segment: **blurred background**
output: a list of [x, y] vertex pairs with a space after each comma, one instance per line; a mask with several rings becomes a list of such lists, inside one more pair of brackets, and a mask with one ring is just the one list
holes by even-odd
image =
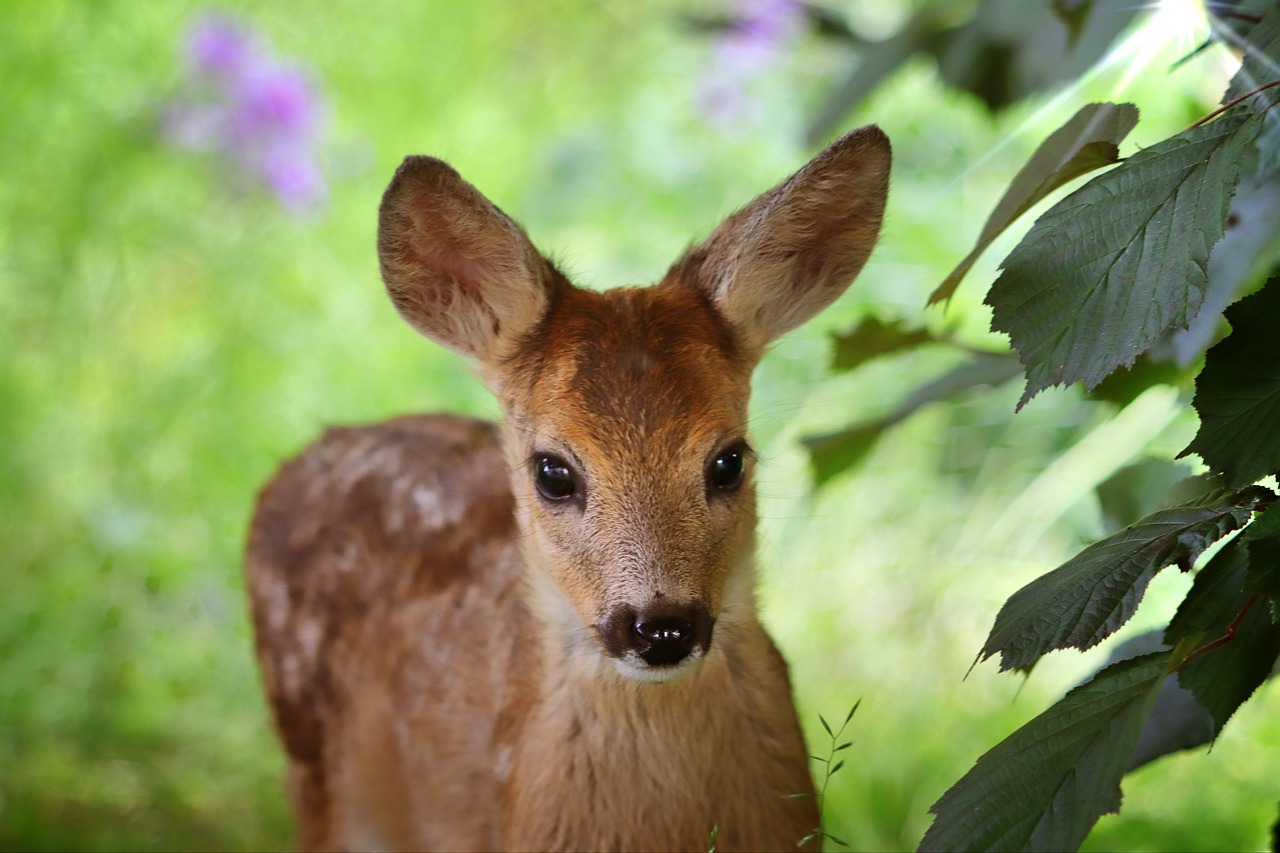
[[[882, 244], [859, 280], [834, 308], [778, 345], [756, 377], [752, 442], [760, 449], [764, 619], [791, 663], [800, 714], [815, 752], [827, 743], [817, 716], [838, 720], [860, 699], [846, 764], [829, 783], [826, 828], [857, 850], [913, 849], [929, 822], [928, 807], [985, 751], [1099, 666], [1107, 651], [1052, 656], [1027, 681], [972, 662], [1003, 599], [1109, 530], [1096, 487], [1144, 455], [1173, 458], [1196, 428], [1176, 390], [1158, 387], [1123, 406], [1056, 388], [1014, 415], [1018, 381], [922, 407], [882, 437], [860, 462], [816, 489], [802, 438], [889, 413], [911, 389], [957, 363], [957, 348], [935, 347], [833, 373], [831, 335], [870, 317], [945, 333], [967, 349], [1003, 351], [980, 300], [1016, 234], [995, 244], [946, 308], [924, 309], [926, 297], [970, 248], [998, 196], [1035, 145], [1089, 100], [1131, 100], [1143, 119], [1121, 152], [1165, 138], [1210, 111], [1237, 61], [1216, 46], [1173, 68], [1206, 38], [1203, 9], [1194, 1], [1124, 3], [1113, 33], [1073, 33], [1092, 54], [1063, 71], [1018, 3], [885, 0], [602, 0], [229, 3], [5, 0], [0, 26], [0, 849], [280, 849], [293, 842], [280, 782], [283, 763], [259, 687], [241, 582], [241, 545], [257, 489], [280, 463], [325, 427], [429, 409], [493, 416], [496, 406], [456, 358], [417, 337], [393, 312], [378, 281], [374, 244], [377, 199], [404, 154], [440, 155], [516, 219], [583, 286], [651, 283], [686, 246], [847, 128], [875, 121], [895, 142], [895, 173]], [[1214, 748], [1163, 758], [1126, 780], [1123, 816], [1103, 818], [1086, 846], [1094, 850], [1262, 849], [1275, 811], [1279, 696], [1272, 684], [1240, 711]], [[1173, 571], [1158, 576], [1128, 634], [1164, 620], [1190, 580]], [[1091, 4], [1049, 3], [1062, 15]]]

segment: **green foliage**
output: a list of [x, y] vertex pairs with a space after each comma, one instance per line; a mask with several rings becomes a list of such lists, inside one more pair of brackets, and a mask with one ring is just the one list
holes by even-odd
[[[1013, 222], [1059, 188], [1096, 168], [1111, 166], [1042, 213], [1001, 264], [1002, 271], [986, 294], [992, 330], [1007, 334], [1027, 379], [1017, 410], [1050, 386], [1080, 383], [1098, 400], [1129, 407], [1157, 384], [1184, 385], [1194, 376], [1200, 429], [1183, 454], [1198, 453], [1212, 476], [1198, 479], [1199, 493], [1126, 501], [1144, 516], [1092, 545], [1012, 595], [1000, 611], [978, 657], [1000, 656], [1001, 670], [1029, 670], [1053, 649], [1091, 649], [1129, 622], [1155, 575], [1170, 564], [1196, 576], [1156, 653], [1111, 664], [982, 757], [936, 804], [921, 849], [1075, 849], [1102, 815], [1119, 810], [1121, 778], [1135, 765], [1196, 742], [1178, 727], [1202, 725], [1196, 715], [1165, 713], [1155, 703], [1191, 701], [1210, 717], [1215, 735], [1274, 670], [1280, 647], [1280, 614], [1275, 605], [1277, 546], [1273, 490], [1257, 483], [1280, 473], [1280, 392], [1273, 329], [1280, 302], [1274, 265], [1280, 202], [1266, 193], [1280, 160], [1275, 104], [1280, 102], [1280, 3], [1217, 7], [1234, 20], [1220, 28], [1245, 55], [1218, 108], [1178, 133], [1122, 158], [1118, 146], [1137, 122], [1131, 105], [1089, 104], [1045, 140], [1004, 192], [973, 247], [935, 291], [931, 301], [950, 300], [968, 270]], [[930, 381], [905, 394], [907, 403], [883, 418], [832, 431], [807, 441], [819, 483], [865, 458], [872, 442], [927, 402], [949, 396]], [[857, 333], [838, 339], [836, 369], [861, 364], [845, 348], [873, 345]], [[999, 0], [981, 3], [966, 28], [978, 28], [1003, 8]], [[1224, 239], [1244, 218], [1258, 220], [1258, 239]], [[1057, 21], [1075, 28], [1101, 5], [1085, 3]], [[886, 351], [917, 344], [900, 333]], [[1231, 332], [1212, 348], [1224, 315]], [[1173, 727], [1162, 731], [1147, 725], [1150, 719]], [[1167, 483], [1163, 473], [1146, 487]]]
[[[1280, 647], [1276, 609], [1257, 605], [1274, 586], [1275, 512], [1252, 518], [1275, 500], [1274, 492], [1253, 483], [1280, 471], [1278, 379], [1270, 331], [1280, 288], [1270, 284], [1225, 312], [1233, 332], [1208, 352], [1192, 404], [1201, 418], [1201, 429], [1189, 447], [1234, 491], [1214, 492], [1157, 512], [1088, 547], [1058, 568], [1016, 592], [1003, 607], [979, 656], [1001, 655], [1001, 669], [1028, 669], [1055, 648], [1089, 649], [1128, 622], [1154, 575], [1172, 563], [1190, 572], [1203, 552], [1243, 526], [1243, 531], [1204, 566], [1164, 635], [1170, 650], [1111, 665], [989, 752], [933, 806], [936, 818], [920, 849], [1076, 849], [1102, 814], [1119, 810], [1120, 786], [1166, 674], [1172, 673], [1212, 716], [1217, 731], [1272, 672]], [[1130, 385], [1176, 380], [1176, 374], [1131, 371], [1138, 358], [1189, 328], [1209, 306], [1211, 254], [1226, 233], [1232, 200], [1242, 182], [1270, 179], [1274, 137], [1262, 132], [1275, 98], [1267, 94], [1275, 81], [1257, 82], [1280, 60], [1280, 7], [1273, 5], [1255, 28], [1241, 31], [1249, 42], [1245, 60], [1223, 99], [1224, 109], [1125, 160], [1049, 208], [1008, 256], [985, 301], [993, 308], [992, 329], [1007, 333], [1027, 375], [1019, 408], [1050, 385], [1081, 382], [1091, 391], [1118, 370], [1129, 371]], [[1029, 190], [1038, 175], [1054, 173], [1052, 153], [1078, 134], [1079, 114], [1050, 138], [1017, 176], [972, 251], [934, 294], [947, 299], [978, 253], [1044, 193]], [[1182, 748], [1182, 740], [1171, 737], [1163, 751]], [[826, 460], [814, 454], [820, 473]]]
[[1072, 850], [1078, 848], [1100, 815], [1119, 810], [1121, 798], [1119, 783], [1169, 665], [1169, 653], [1155, 653], [1122, 662], [1107, 668], [981, 757], [973, 768], [930, 809], [940, 817], [921, 840], [920, 851], [967, 850]]
[[[952, 399], [971, 389], [1003, 384], [1018, 374], [1018, 366], [1015, 360], [1003, 354], [976, 353], [931, 381], [914, 389], [887, 414], [864, 423], [857, 423], [832, 433], [804, 438], [804, 443], [810, 454], [815, 481], [819, 485], [860, 461], [872, 448], [883, 432], [905, 420], [921, 408], [931, 403]], [[861, 363], [849, 353], [854, 339], [846, 336], [841, 350], [849, 362]], [[900, 341], [911, 340], [910, 334], [901, 336]], [[895, 349], [910, 345], [900, 344]]]
[[868, 317], [847, 332], [834, 336], [835, 351], [832, 360], [832, 367], [837, 370], [851, 370], [875, 358], [909, 349], [934, 341], [934, 336], [922, 329], [911, 329], [901, 320], [886, 323], [874, 317]]
[[1280, 469], [1280, 354], [1275, 345], [1275, 318], [1280, 316], [1280, 276], [1273, 279], [1261, 290], [1225, 311], [1232, 333], [1208, 351], [1205, 366], [1197, 378], [1193, 404], [1201, 419], [1200, 429], [1184, 453], [1197, 453], [1213, 470], [1221, 472], [1232, 487], [1254, 482]]
[[929, 297], [930, 304], [949, 299], [969, 269], [994, 240], [1016, 220], [1059, 188], [1090, 172], [1116, 163], [1119, 159], [1119, 144], [1138, 121], [1138, 111], [1133, 104], [1087, 104], [1069, 121], [1046, 139], [1014, 178], [984, 226], [976, 245]]
[[922, 1], [896, 31], [882, 38], [868, 38], [850, 28], [826, 28], [830, 34], [855, 46], [858, 61], [821, 109], [809, 132], [810, 141], [828, 137], [836, 124], [870, 94], [884, 78], [919, 54], [935, 60], [942, 81], [955, 88], [975, 95], [991, 112], [999, 111], [1032, 94], [1077, 77], [1102, 58], [1140, 9], [1135, 5], [1094, 0], [1067, 3], [1060, 0], [991, 0], [975, 4]]
[[1003, 264], [1004, 272], [991, 288], [986, 301], [993, 307], [992, 328], [1008, 333], [1028, 376], [1020, 406], [1046, 387], [1082, 381], [1090, 390], [1119, 367], [1127, 367], [1169, 331], [1187, 327], [1199, 312], [1206, 287], [1208, 253], [1224, 234], [1229, 204], [1245, 168], [1246, 153], [1259, 124], [1240, 112], [1186, 131], [1141, 152], [1064, 199], [1043, 215]]
[[1135, 611], [1149, 582], [1161, 569], [1174, 564], [1188, 572], [1201, 553], [1210, 545], [1247, 523], [1255, 510], [1275, 497], [1269, 490], [1255, 486], [1235, 492], [1211, 493], [1188, 505], [1158, 511], [1115, 534], [1093, 544], [1066, 563], [1017, 591], [1004, 605], [979, 656], [985, 659], [999, 653], [1001, 670], [1026, 669], [1050, 651], [1067, 648], [1088, 649], [1106, 639], [1128, 621]]

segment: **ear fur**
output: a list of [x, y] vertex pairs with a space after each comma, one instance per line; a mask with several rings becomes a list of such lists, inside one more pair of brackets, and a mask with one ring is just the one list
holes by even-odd
[[401, 315], [423, 335], [490, 368], [500, 363], [524, 335], [534, 328], [547, 311], [554, 288], [566, 282], [538, 252], [520, 227], [442, 160], [413, 155], [404, 160], [384, 194], [379, 215], [378, 248], [382, 276], [393, 303]]
[[673, 269], [674, 274], [705, 292], [749, 349], [759, 354], [769, 342], [811, 318], [840, 296], [860, 271], [877, 241], [887, 197], [891, 157], [890, 141], [878, 127], [871, 125], [853, 130], [838, 139], [794, 175], [729, 217], [702, 245], [691, 250]]

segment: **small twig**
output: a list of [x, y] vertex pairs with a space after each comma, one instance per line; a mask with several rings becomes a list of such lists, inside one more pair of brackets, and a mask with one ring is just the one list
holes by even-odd
[[1252, 595], [1235, 618], [1227, 627], [1224, 635], [1191, 653], [1176, 667], [1180, 670], [1192, 661], [1230, 642], [1234, 637], [1239, 627], [1258, 599], [1258, 595]]
[[1223, 105], [1211, 113], [1189, 126], [1187, 130], [1204, 125], [1205, 124], [1241, 102], [1261, 92], [1274, 87], [1280, 84], [1280, 79], [1264, 84], [1238, 97]]

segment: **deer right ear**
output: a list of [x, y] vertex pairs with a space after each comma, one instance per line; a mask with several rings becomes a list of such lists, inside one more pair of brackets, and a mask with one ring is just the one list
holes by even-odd
[[536, 326], [549, 308], [553, 287], [564, 281], [545, 258], [540, 255], [520, 227], [442, 160], [413, 155], [404, 160], [382, 198], [379, 217], [378, 248], [382, 277], [396, 309], [412, 326], [428, 338], [492, 368], [509, 355], [519, 340]]

